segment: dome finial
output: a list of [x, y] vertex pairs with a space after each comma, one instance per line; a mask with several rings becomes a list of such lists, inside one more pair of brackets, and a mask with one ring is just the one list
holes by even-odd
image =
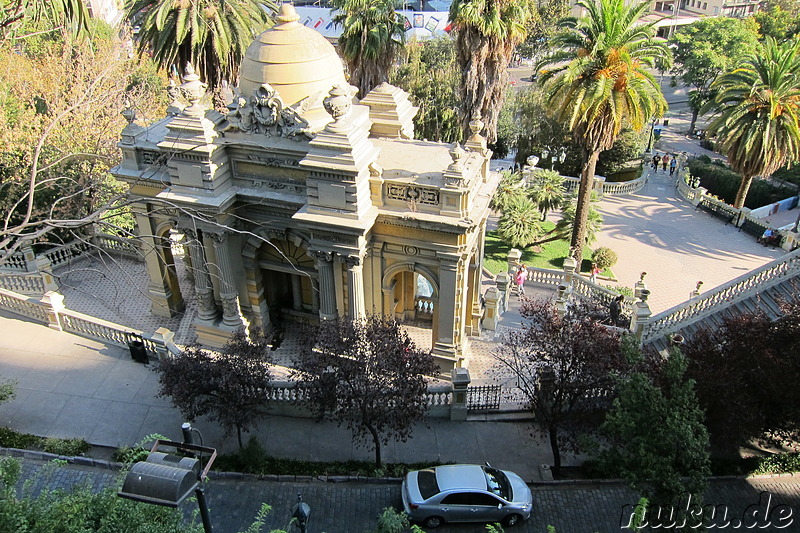
[[300, 17], [297, 13], [294, 7], [291, 3], [285, 2], [287, 3], [283, 3], [279, 9], [278, 15], [276, 19], [279, 24], [286, 24], [298, 21]]

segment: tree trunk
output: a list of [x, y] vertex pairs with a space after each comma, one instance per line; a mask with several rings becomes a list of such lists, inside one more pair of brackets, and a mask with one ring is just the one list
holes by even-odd
[[375, 449], [375, 464], [376, 470], [380, 468], [382, 464], [381, 455], [381, 445], [378, 433], [374, 428], [367, 426], [367, 427], [373, 438], [373, 442]]
[[699, 109], [692, 106], [692, 116], [690, 124], [689, 132], [689, 135], [693, 135], [695, 130], [697, 119], [698, 119]]
[[742, 208], [750, 187], [752, 182], [753, 178], [752, 176], [742, 176], [739, 188], [737, 192], [736, 198], [734, 203], [734, 207], [738, 209]]
[[240, 450], [240, 452], [243, 448], [243, 446], [242, 435], [241, 426], [237, 424], [236, 426], [237, 432], [237, 437]]
[[587, 226], [591, 195], [594, 185], [594, 178], [597, 161], [601, 150], [590, 151], [583, 149], [584, 162], [579, 189], [575, 217], [570, 245], [573, 251], [573, 257], [577, 263], [577, 271], [580, 272], [583, 248], [586, 242]]
[[548, 431], [550, 444], [553, 457], [553, 470], [555, 474], [559, 474], [561, 466], [561, 461], [560, 450], [558, 445], [557, 436], [557, 426], [551, 423], [548, 427]]

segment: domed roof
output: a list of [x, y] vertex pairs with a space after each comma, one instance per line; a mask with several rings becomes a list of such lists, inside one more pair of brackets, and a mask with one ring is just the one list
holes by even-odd
[[280, 7], [276, 25], [260, 34], [247, 50], [240, 67], [239, 89], [242, 95], [249, 96], [264, 83], [269, 83], [280, 95], [285, 105], [290, 106], [309, 96], [322, 92], [326, 95], [334, 84], [346, 84], [341, 61], [332, 45], [318, 32], [299, 23], [299, 17], [291, 4], [285, 3]]

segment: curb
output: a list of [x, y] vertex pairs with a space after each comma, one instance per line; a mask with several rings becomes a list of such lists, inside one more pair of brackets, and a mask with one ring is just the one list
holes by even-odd
[[[341, 476], [337, 475], [328, 476], [267, 474], [261, 475], [247, 473], [210, 471], [208, 477], [212, 479], [251, 480], [260, 480], [278, 482], [307, 482], [318, 481], [328, 483], [347, 483], [351, 482], [371, 484], [400, 484], [403, 478], [390, 477]], [[67, 457], [40, 451], [26, 450], [0, 447], [0, 455], [47, 462], [57, 460], [76, 465], [111, 470], [121, 470], [126, 466], [122, 463], [90, 458], [82, 456]], [[530, 481], [526, 484], [531, 486], [552, 487], [579, 485], [602, 485], [625, 484], [625, 479], [570, 479], [564, 480]], [[800, 478], [800, 472], [786, 473], [710, 476], [707, 481], [753, 480], [780, 478]]]

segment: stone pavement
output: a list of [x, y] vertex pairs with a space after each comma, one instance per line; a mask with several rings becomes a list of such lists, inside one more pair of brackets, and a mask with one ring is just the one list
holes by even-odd
[[[7, 313], [0, 313], [0, 376], [17, 380], [17, 397], [12, 401], [0, 406], [0, 425], [41, 436], [80, 437], [93, 444], [107, 446], [133, 445], [148, 434], [159, 433], [174, 439], [180, 438], [181, 414], [165, 399], [155, 397], [158, 390], [157, 374], [152, 369], [132, 361], [126, 349], [53, 330]], [[553, 462], [547, 444], [531, 440], [531, 424], [524, 422], [478, 421], [454, 422], [444, 419], [430, 419], [427, 425], [419, 424], [408, 443], [393, 443], [383, 448], [383, 459], [388, 462], [420, 462], [429, 461], [482, 463], [487, 460], [496, 466], [517, 471], [525, 480], [539, 480], [538, 464]], [[310, 460], [372, 460], [374, 455], [369, 449], [353, 447], [350, 431], [333, 423], [304, 419], [273, 416], [261, 423], [255, 434], [268, 453], [276, 457]], [[236, 451], [236, 436], [224, 436], [216, 424], [201, 419], [195, 424], [202, 432], [205, 442], [223, 452]]]
[[[753, 237], [703, 211], [697, 210], [679, 195], [676, 188], [676, 177], [661, 169], [654, 171], [647, 165], [644, 173], [649, 178], [646, 186], [634, 195], [603, 197], [598, 206], [604, 220], [603, 227], [594, 246], [608, 246], [618, 254], [619, 262], [612, 268], [621, 286], [633, 287], [641, 272], [647, 272], [646, 282], [651, 292], [649, 302], [654, 314], [686, 301], [698, 281], [703, 281], [702, 291], [706, 291], [732, 280], [785, 254], [780, 248], [765, 247], [755, 242]], [[670, 117], [670, 125], [664, 131], [655, 148], [660, 154], [686, 152], [693, 155], [705, 154], [715, 158], [722, 158], [719, 154], [701, 148], [696, 140], [688, 138], [684, 133], [688, 128], [689, 121], [686, 112], [675, 111]]]
[[[239, 479], [211, 479], [206, 490], [212, 524], [215, 533], [238, 533], [248, 526], [263, 502], [274, 508], [267, 518], [263, 531], [286, 527], [299, 491], [312, 510], [308, 530], [312, 533], [359, 533], [371, 530], [375, 524], [375, 517], [387, 506], [401, 509], [400, 486], [395, 482], [361, 483], [354, 482], [334, 483], [315, 480], [262, 480], [247, 477]], [[630, 508], [637, 500], [635, 494], [620, 483], [566, 484], [534, 484], [534, 510], [531, 519], [508, 531], [544, 533], [548, 525], [554, 525], [559, 533], [609, 533], [621, 531], [629, 516]], [[715, 506], [716, 517], [713, 524], [721, 529], [737, 529], [800, 532], [800, 483], [795, 477], [728, 479], [712, 481], [705, 497], [705, 503]], [[32, 480], [32, 490], [34, 494], [43, 489], [69, 488], [79, 483], [88, 484], [95, 489], [108, 486], [118, 489], [121, 482], [115, 471], [75, 465], [54, 468], [50, 465], [41, 477], [37, 476], [44, 466], [41, 461], [23, 459], [23, 479]], [[460, 524], [452, 526], [446, 525], [436, 530], [445, 533], [477, 533], [486, 530], [482, 524]], [[188, 515], [196, 507], [190, 501], [183, 506]], [[781, 522], [781, 512], [792, 514]]]

